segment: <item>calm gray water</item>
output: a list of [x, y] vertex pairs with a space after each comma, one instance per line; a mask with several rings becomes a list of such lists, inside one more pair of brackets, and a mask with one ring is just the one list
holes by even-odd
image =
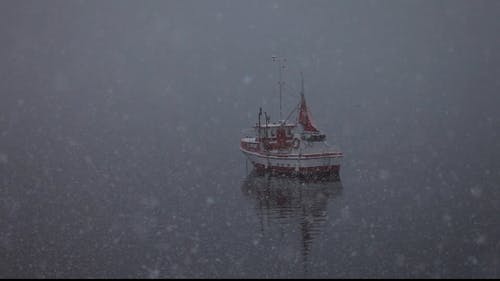
[[[1, 1], [0, 10], [0, 277], [175, 277], [439, 277], [500, 278], [500, 93], [500, 36], [500, 3], [491, 1], [51, 1]], [[317, 182], [253, 174], [239, 150], [240, 131], [255, 124], [260, 105], [273, 117], [278, 117], [277, 67], [270, 58], [275, 54], [287, 58], [284, 108], [291, 109], [298, 100], [299, 72], [305, 73], [306, 95], [315, 123], [345, 154], [339, 181]]]

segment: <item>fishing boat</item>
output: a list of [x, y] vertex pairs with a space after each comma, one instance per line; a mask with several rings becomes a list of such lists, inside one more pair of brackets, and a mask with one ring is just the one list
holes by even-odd
[[[343, 154], [338, 148], [329, 144], [326, 137], [313, 123], [310, 111], [307, 107], [304, 90], [304, 81], [302, 77], [301, 82], [300, 102], [290, 113], [286, 119], [272, 122], [265, 111], [263, 120], [262, 108], [259, 108], [258, 121], [252, 129], [240, 141], [240, 149], [258, 172], [266, 172], [296, 176], [339, 176], [340, 167]], [[282, 84], [280, 75], [280, 110], [281, 108], [281, 88]], [[291, 117], [297, 112], [296, 117]]]

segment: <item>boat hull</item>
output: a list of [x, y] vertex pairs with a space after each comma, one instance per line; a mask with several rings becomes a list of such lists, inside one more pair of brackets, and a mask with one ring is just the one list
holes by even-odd
[[253, 165], [257, 172], [269, 172], [275, 174], [282, 174], [302, 176], [318, 176], [322, 177], [327, 176], [338, 176], [340, 171], [340, 166], [342, 157], [341, 153], [302, 154], [274, 154], [270, 153], [266, 154], [240, 149], [243, 153]]

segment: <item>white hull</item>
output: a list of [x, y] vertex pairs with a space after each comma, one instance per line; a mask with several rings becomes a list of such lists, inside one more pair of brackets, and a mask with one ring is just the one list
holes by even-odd
[[338, 172], [340, 167], [342, 157], [342, 153], [331, 153], [309, 154], [274, 154], [272, 153], [264, 154], [241, 149], [242, 151], [252, 164], [258, 169], [265, 170], [269, 170], [281, 172], [301, 173], [318, 172]]

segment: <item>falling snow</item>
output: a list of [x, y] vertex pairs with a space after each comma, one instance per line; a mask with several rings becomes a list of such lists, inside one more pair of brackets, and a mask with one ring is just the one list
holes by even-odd
[[[500, 36], [500, 3], [493, 1], [247, 1], [8, 1], [0, 1], [0, 80], [0, 278], [397, 278], [500, 278], [500, 188], [500, 79]], [[304, 91], [315, 123], [327, 136], [328, 143], [339, 147], [344, 154], [339, 179], [315, 180], [257, 174], [239, 150], [240, 137], [258, 123], [259, 107], [275, 121], [279, 115], [279, 69], [272, 56], [287, 58], [283, 73], [282, 110], [288, 114], [296, 105], [301, 89], [300, 76], [304, 75]]]

